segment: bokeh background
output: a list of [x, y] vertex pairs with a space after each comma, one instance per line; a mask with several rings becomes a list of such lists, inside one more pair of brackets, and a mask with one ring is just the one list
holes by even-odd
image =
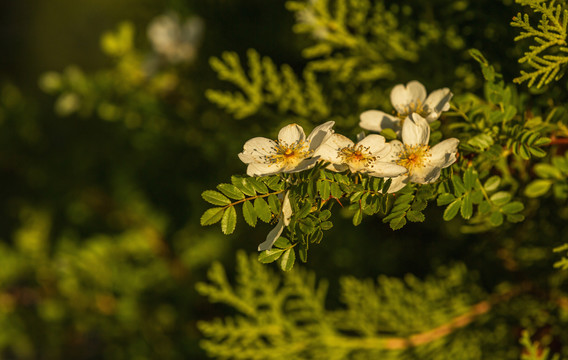
[[[209, 66], [209, 58], [229, 49], [243, 56], [250, 47], [299, 71], [306, 65], [300, 52], [312, 39], [293, 34], [294, 15], [286, 10], [283, 0], [29, 0], [0, 2], [0, 280], [0, 359], [205, 359], [198, 345], [200, 335], [195, 322], [218, 316], [228, 310], [209, 303], [195, 292], [195, 283], [204, 280], [208, 265], [217, 260], [232, 270], [237, 248], [253, 254], [270, 227], [266, 224], [250, 230], [242, 221], [233, 235], [224, 237], [218, 227], [202, 228], [198, 219], [207, 207], [199, 194], [246, 170], [236, 157], [245, 141], [254, 136], [274, 136], [280, 126], [291, 119], [258, 114], [237, 121], [204, 98], [205, 89], [233, 89], [218, 79]], [[474, 248], [490, 246], [490, 236], [472, 243], [471, 238], [460, 233], [458, 224], [435, 221], [410, 225], [396, 234], [379, 221], [368, 221], [354, 229], [348, 216], [339, 214], [322, 245], [312, 249], [307, 267], [331, 281], [329, 306], [337, 306], [337, 279], [342, 273], [361, 277], [426, 273], [438, 264], [459, 260], [484, 270]], [[509, 1], [435, 1], [425, 12], [420, 1], [408, 1], [423, 18], [441, 25], [460, 22], [462, 44], [442, 39], [429, 49], [422, 49], [421, 57], [447, 50], [446, 63], [428, 61], [423, 69], [408, 63], [401, 79], [390, 79], [378, 85], [386, 89], [396, 83], [417, 79], [427, 82], [430, 91], [443, 85], [476, 91], [481, 87], [473, 75], [478, 67], [466, 55], [467, 48], [480, 47], [509, 80], [517, 72], [510, 19], [515, 12]], [[159, 18], [188, 35], [173, 48], [190, 47], [176, 57], [159, 51], [148, 37], [148, 27]], [[343, 130], [357, 133], [355, 106], [352, 117], [343, 123]], [[460, 74], [448, 71], [455, 63], [465, 64]]]

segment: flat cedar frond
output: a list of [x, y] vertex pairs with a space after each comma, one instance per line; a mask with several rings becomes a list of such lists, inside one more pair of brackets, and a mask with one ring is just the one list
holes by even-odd
[[251, 49], [247, 51], [248, 65], [248, 72], [243, 68], [239, 56], [233, 52], [224, 52], [220, 59], [212, 56], [210, 63], [213, 69], [218, 73], [218, 77], [236, 86], [239, 90], [234, 92], [209, 89], [206, 93], [207, 98], [212, 102], [223, 108], [237, 119], [245, 118], [255, 114], [265, 106], [275, 106], [278, 112], [283, 113], [289, 112], [296, 116], [315, 119], [322, 119], [329, 115], [330, 111], [320, 87], [312, 71], [304, 71], [303, 81], [299, 79], [290, 66], [285, 64], [278, 68], [270, 58], [266, 57], [261, 58], [255, 50]]
[[[487, 324], [488, 317], [511, 306], [519, 306], [518, 298], [525, 295], [530, 287], [509, 288], [488, 296], [479, 286], [476, 275], [463, 265], [442, 266], [432, 275], [423, 280], [410, 274], [401, 279], [381, 275], [377, 282], [347, 277], [340, 278], [342, 308], [332, 310], [325, 307], [327, 282], [317, 281], [315, 275], [299, 268], [279, 275], [240, 251], [237, 255], [237, 283], [234, 288], [227, 284], [225, 272], [221, 265], [215, 264], [209, 272], [209, 282], [197, 284], [197, 290], [214, 302], [221, 302], [237, 310], [239, 314], [219, 319], [199, 322], [198, 326], [206, 338], [201, 344], [211, 357], [229, 359], [377, 359], [431, 359], [433, 354], [444, 355], [443, 359], [502, 359], [501, 354], [484, 351], [481, 347], [501, 344], [510, 336], [511, 332], [497, 332]], [[538, 346], [539, 351], [546, 348], [530, 342], [525, 334], [521, 343], [531, 355]], [[249, 305], [245, 312], [233, 299], [238, 298]], [[542, 360], [550, 358], [533, 356], [522, 359]], [[527, 306], [532, 307], [535, 303], [529, 301]]]
[[541, 18], [536, 28], [530, 24], [530, 15], [518, 13], [513, 19], [511, 26], [521, 28], [521, 33], [514, 40], [530, 39], [534, 42], [519, 60], [519, 63], [525, 63], [533, 69], [532, 71], [521, 71], [521, 75], [513, 80], [518, 83], [528, 81], [529, 88], [534, 85], [538, 88], [562, 77], [564, 72], [565, 65], [568, 61], [567, 36], [568, 12], [563, 4], [557, 4], [555, 0], [550, 1], [540, 0], [516, 0], [519, 4], [530, 7], [536, 14], [540, 14]]

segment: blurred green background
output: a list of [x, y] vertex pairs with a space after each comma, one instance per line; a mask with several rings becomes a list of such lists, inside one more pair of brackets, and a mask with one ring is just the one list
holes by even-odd
[[[243, 55], [249, 47], [299, 71], [305, 64], [300, 52], [310, 40], [293, 34], [294, 15], [285, 10], [284, 0], [82, 0], [32, 0], [0, 2], [0, 180], [0, 359], [205, 359], [200, 348], [196, 320], [217, 317], [223, 309], [209, 304], [194, 291], [195, 282], [203, 280], [211, 261], [219, 261], [232, 270], [236, 248], [253, 254], [270, 227], [247, 228], [242, 222], [232, 236], [223, 236], [217, 227], [200, 228], [199, 218], [207, 205], [200, 197], [201, 192], [246, 171], [236, 156], [245, 141], [254, 136], [273, 136], [286, 117], [268, 119], [259, 114], [237, 121], [204, 99], [205, 89], [226, 87], [209, 67], [208, 60], [228, 49]], [[437, 264], [457, 259], [471, 263], [482, 262], [474, 249], [490, 242], [489, 236], [473, 245], [470, 237], [461, 235], [455, 223], [441, 225], [438, 221], [408, 225], [403, 232], [392, 233], [385, 224], [368, 221], [356, 229], [341, 215], [321, 245], [311, 251], [307, 267], [331, 280], [330, 299], [337, 298], [337, 278], [341, 273], [364, 277], [412, 273], [423, 274]], [[448, 50], [447, 62], [464, 63], [470, 74], [473, 62], [464, 55], [468, 47], [483, 47], [487, 56], [509, 77], [517, 72], [509, 22], [513, 12], [508, 1], [465, 2], [471, 11], [460, 11], [464, 18], [444, 17], [446, 6], [454, 2], [439, 0], [435, 12], [416, 11], [432, 21], [466, 24], [465, 42], [452, 47], [442, 42], [430, 51]], [[164, 13], [182, 22], [196, 15], [204, 21], [200, 40], [192, 42], [198, 54], [185, 62], [172, 63], [154, 51], [147, 36], [147, 25]], [[380, 84], [385, 90], [394, 83], [410, 81], [417, 75], [429, 80], [428, 89], [446, 85], [477, 90], [480, 84], [447, 71], [449, 65], [432, 62], [423, 75], [410, 63], [404, 78]], [[474, 17], [484, 13], [483, 22]]]
[[[244, 53], [249, 46], [289, 63], [300, 62], [298, 45], [290, 41], [293, 16], [284, 9], [284, 1], [249, 0], [245, 1], [211, 0], [203, 1], [109, 0], [1, 1], [0, 6], [0, 47], [5, 50], [0, 58], [0, 199], [0, 359], [198, 359], [206, 357], [198, 347], [197, 318], [213, 318], [216, 310], [194, 291], [195, 282], [204, 279], [207, 268], [214, 259], [231, 265], [236, 247], [255, 251], [266, 229], [225, 238], [217, 228], [200, 228], [199, 218], [206, 207], [200, 196], [202, 191], [244, 170], [236, 155], [250, 134], [204, 99], [204, 91], [218, 83], [208, 64], [209, 57], [228, 49]], [[182, 25], [185, 20], [198, 15], [204, 25], [199, 36], [192, 40], [198, 54], [187, 61], [171, 63], [154, 51], [146, 33], [150, 22], [166, 13]]]

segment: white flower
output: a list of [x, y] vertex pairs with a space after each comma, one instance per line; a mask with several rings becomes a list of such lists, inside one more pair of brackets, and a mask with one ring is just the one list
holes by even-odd
[[409, 182], [424, 184], [431, 183], [437, 180], [440, 175], [440, 170], [453, 164], [456, 160], [457, 147], [459, 143], [459, 139], [453, 138], [447, 139], [432, 147], [428, 146], [430, 131], [429, 123], [420, 115], [413, 113], [404, 121], [402, 128], [402, 142], [395, 140], [389, 143], [393, 146], [393, 151], [387, 155], [385, 160], [405, 167], [409, 173], [397, 177], [393, 177], [388, 193], [395, 192], [401, 189]]
[[292, 210], [287, 191], [283, 198], [282, 207], [279, 220], [276, 226], [271, 230], [267, 236], [265, 241], [261, 243], [258, 247], [258, 251], [270, 250], [275, 242], [280, 236], [283, 231], [284, 227], [289, 225], [292, 214]]
[[201, 38], [203, 31], [203, 20], [198, 17], [192, 17], [187, 19], [182, 25], [177, 14], [169, 14], [156, 17], [149, 25], [147, 31], [147, 35], [153, 47], [155, 52], [166, 58], [170, 63], [188, 62], [192, 61], [195, 57], [197, 53], [197, 46]]
[[407, 172], [406, 167], [383, 161], [383, 158], [391, 152], [391, 145], [386, 143], [384, 137], [380, 135], [370, 135], [364, 138], [356, 144], [345, 136], [338, 134], [334, 134], [315, 152], [320, 159], [331, 163], [331, 169], [337, 171], [343, 171], [347, 169], [354, 173], [359, 172], [378, 177], [391, 177], [400, 175]]
[[329, 121], [316, 127], [306, 139], [303, 129], [298, 124], [293, 124], [286, 126], [280, 130], [276, 141], [262, 137], [258, 137], [248, 140], [244, 145], [243, 152], [238, 154], [241, 161], [248, 165], [247, 170], [247, 175], [252, 176], [262, 176], [274, 174], [282, 172], [289, 173], [297, 172], [308, 169], [314, 166], [318, 159], [314, 157], [314, 153], [333, 133], [332, 128], [335, 122]]
[[392, 90], [390, 96], [391, 102], [397, 114], [395, 116], [387, 114], [381, 111], [371, 110], [363, 112], [360, 116], [360, 127], [369, 130], [379, 132], [386, 128], [390, 128], [399, 133], [405, 119], [412, 113], [416, 113], [427, 120], [430, 123], [438, 119], [442, 112], [449, 110], [450, 106], [450, 100], [453, 95], [448, 88], [437, 89], [428, 96], [425, 88], [419, 81], [411, 81], [405, 86], [401, 84], [396, 85]]

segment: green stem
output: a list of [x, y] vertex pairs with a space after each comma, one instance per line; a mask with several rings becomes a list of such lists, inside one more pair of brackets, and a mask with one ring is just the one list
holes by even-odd
[[270, 196], [271, 195], [278, 194], [283, 192], [286, 190], [280, 190], [278, 191], [269, 193], [261, 195], [252, 196], [250, 197], [246, 197], [243, 199], [224, 206], [223, 209], [237, 205], [237, 204], [242, 203], [248, 200], [253, 200], [257, 198], [261, 198]]

